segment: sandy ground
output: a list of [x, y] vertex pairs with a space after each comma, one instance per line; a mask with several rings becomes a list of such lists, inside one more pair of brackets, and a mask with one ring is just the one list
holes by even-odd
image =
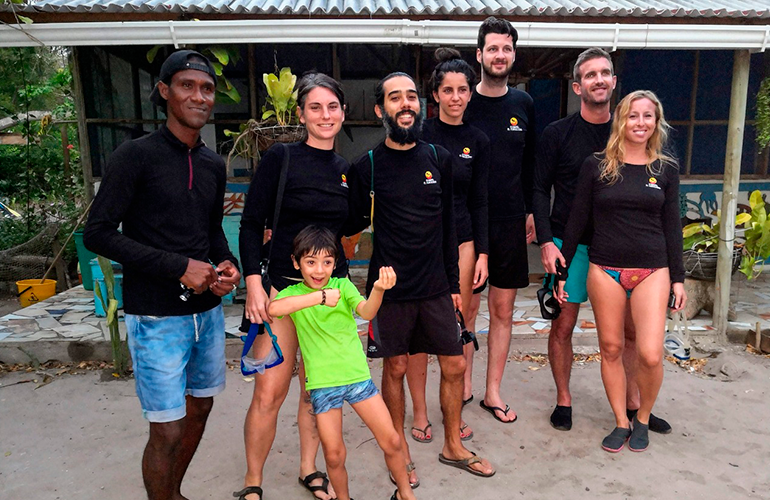
[[[615, 426], [600, 382], [599, 363], [576, 365], [573, 372], [574, 424], [572, 432], [556, 432], [547, 421], [555, 396], [550, 369], [531, 362], [509, 362], [503, 387], [520, 419], [512, 425], [497, 423], [474, 402], [463, 413], [476, 435], [466, 446], [494, 462], [499, 472], [491, 479], [481, 479], [438, 463], [443, 429], [434, 425], [435, 442], [426, 445], [409, 441], [423, 483], [416, 491], [418, 498], [448, 500], [472, 498], [515, 499], [611, 498], [696, 499], [770, 498], [770, 359], [730, 349], [707, 363], [705, 371], [713, 375], [689, 373], [665, 361], [666, 378], [655, 412], [669, 419], [675, 431], [666, 437], [653, 434], [650, 449], [635, 454], [626, 449], [615, 455], [602, 451], [599, 441]], [[41, 379], [41, 374], [17, 372], [0, 376], [0, 497], [5, 500], [40, 499], [143, 499], [144, 495], [140, 472], [140, 460], [147, 433], [132, 381], [102, 381], [100, 372], [57, 376], [51, 383], [36, 389], [36, 383], [13, 384], [24, 380]], [[228, 373], [227, 390], [218, 397], [204, 438], [182, 490], [190, 499], [225, 499], [240, 488], [245, 465], [241, 429], [253, 385], [234, 371]], [[393, 492], [380, 451], [360, 419], [346, 406], [345, 425], [351, 493], [358, 500], [388, 499]], [[295, 418], [298, 387], [295, 377], [289, 397], [280, 414], [277, 437], [266, 469], [265, 500], [311, 498], [297, 483], [298, 453]], [[439, 424], [437, 363], [429, 366], [429, 405], [433, 422]], [[483, 396], [478, 388], [482, 378], [483, 362], [475, 365], [477, 402]], [[372, 363], [374, 380], [379, 383], [379, 363]]]

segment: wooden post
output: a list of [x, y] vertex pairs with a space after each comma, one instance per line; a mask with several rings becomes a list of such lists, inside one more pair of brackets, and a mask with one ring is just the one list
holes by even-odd
[[731, 99], [729, 116], [720, 224], [713, 324], [722, 342], [727, 342], [728, 313], [730, 300], [730, 290], [732, 271], [732, 258], [735, 234], [735, 219], [737, 208], [737, 197], [739, 189], [741, 162], [745, 123], [750, 63], [750, 52], [746, 50], [736, 50], [734, 54]]
[[70, 61], [73, 83], [73, 94], [76, 113], [77, 117], [81, 167], [82, 168], [86, 202], [90, 203], [94, 196], [93, 171], [88, 130], [86, 120], [86, 113], [85, 98], [82, 83], [81, 67], [79, 61], [79, 49], [73, 46]]

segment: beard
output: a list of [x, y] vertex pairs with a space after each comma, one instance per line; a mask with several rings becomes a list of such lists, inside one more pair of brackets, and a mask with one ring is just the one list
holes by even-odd
[[[394, 118], [386, 113], [382, 113], [382, 121], [388, 137], [395, 142], [400, 145], [412, 144], [417, 142], [421, 139], [422, 131], [422, 115], [411, 110], [398, 112]], [[413, 123], [410, 127], [406, 128], [399, 126], [396, 120], [403, 114], [410, 114], [413, 118]]]
[[492, 69], [492, 65], [482, 61], [481, 67], [483, 72], [484, 76], [492, 80], [506, 80], [507, 82], [509, 76], [512, 71], [513, 63], [502, 71], [498, 72]]

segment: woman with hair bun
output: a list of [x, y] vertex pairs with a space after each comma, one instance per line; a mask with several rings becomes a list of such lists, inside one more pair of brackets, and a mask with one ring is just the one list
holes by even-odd
[[[664, 152], [669, 127], [665, 120], [661, 103], [653, 92], [639, 89], [623, 98], [615, 110], [610, 138], [604, 151], [584, 160], [570, 217], [566, 229], [562, 252], [568, 269], [582, 235], [592, 221], [594, 229], [590, 248], [587, 289], [596, 320], [601, 356], [601, 373], [606, 393], [616, 421], [616, 428], [602, 441], [602, 448], [609, 452], [619, 452], [627, 442], [632, 451], [644, 451], [648, 446], [649, 418], [663, 380], [663, 346], [667, 303], [674, 312], [683, 309], [687, 299], [683, 284], [685, 275], [682, 257], [682, 231], [679, 210], [679, 170], [676, 160]], [[636, 334], [637, 379], [640, 395], [640, 408], [630, 423], [626, 410], [626, 380], [623, 358], [625, 308], [629, 308]], [[567, 296], [562, 287], [556, 296], [563, 302]]]
[[[423, 129], [423, 141], [440, 145], [450, 151], [453, 161], [453, 180], [454, 206], [459, 249], [459, 269], [462, 310], [467, 321], [466, 325], [472, 331], [478, 306], [471, 312], [474, 290], [481, 290], [487, 278], [488, 242], [488, 183], [489, 139], [481, 130], [464, 122], [463, 117], [471, 96], [476, 77], [474, 71], [457, 50], [449, 48], [438, 48], [435, 53], [437, 63], [430, 80], [432, 95], [439, 108], [439, 116], [425, 121]], [[431, 425], [428, 419], [425, 395], [427, 364], [427, 354], [410, 355], [407, 377], [414, 410], [413, 426], [411, 430], [412, 438], [419, 442], [429, 442], [433, 439]], [[467, 404], [472, 400], [471, 379], [474, 344], [468, 343], [464, 345], [466, 362], [463, 402]], [[473, 431], [465, 422], [461, 420], [461, 440], [472, 439]]]

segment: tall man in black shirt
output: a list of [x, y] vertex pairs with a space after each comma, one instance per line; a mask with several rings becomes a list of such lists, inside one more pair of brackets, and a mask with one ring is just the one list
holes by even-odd
[[392, 266], [399, 278], [395, 287], [385, 293], [380, 311], [370, 326], [368, 356], [383, 358], [382, 393], [407, 454], [405, 458], [413, 487], [419, 484], [409, 453], [404, 431], [405, 405], [404, 381], [409, 354], [428, 353], [437, 355], [441, 370], [440, 397], [445, 429], [444, 446], [438, 460], [480, 476], [491, 476], [496, 472], [487, 461], [476, 456], [463, 446], [459, 434], [465, 361], [454, 310], [461, 307], [458, 274], [458, 248], [453, 214], [452, 171], [449, 153], [443, 148], [420, 141], [421, 131], [420, 101], [414, 80], [404, 73], [394, 73], [385, 77], [377, 86], [375, 112], [382, 120], [387, 134], [384, 142], [354, 162], [349, 171], [351, 217], [358, 231], [371, 223], [373, 232], [373, 249], [367, 284], [367, 293], [371, 288], [381, 266]]
[[[610, 55], [600, 48], [590, 48], [579, 54], [573, 70], [573, 90], [580, 98], [580, 111], [549, 124], [542, 134], [538, 146], [533, 199], [533, 207], [541, 253], [541, 260], [547, 273], [556, 274], [556, 260], [566, 264], [560, 250], [576, 190], [579, 174], [584, 161], [588, 156], [605, 149], [611, 130], [610, 103], [616, 80]], [[587, 247], [592, 241], [588, 230], [570, 266], [565, 289], [569, 295], [568, 302], [561, 305], [561, 314], [553, 322], [549, 337], [548, 351], [550, 364], [557, 389], [557, 404], [550, 418], [552, 427], [561, 430], [570, 430], [572, 425], [572, 410], [569, 386], [573, 356], [572, 337], [581, 303], [587, 300], [586, 281], [588, 269]], [[639, 407], [639, 392], [635, 380], [635, 333], [631, 322], [627, 320], [626, 343], [624, 351], [628, 385], [628, 408], [635, 412]], [[651, 415], [649, 428], [658, 432], [670, 432], [670, 426], [663, 420]], [[551, 208], [551, 188], [556, 194]]]
[[[112, 154], [86, 226], [84, 240], [89, 249], [123, 264], [126, 322], [138, 396], [145, 416], [150, 422], [150, 436], [143, 455], [142, 472], [149, 500], [183, 499], [180, 489], [183, 477], [201, 439], [215, 396], [225, 389], [224, 320], [220, 297], [232, 291], [240, 278], [236, 260], [230, 252], [222, 227], [223, 205], [227, 171], [221, 158], [205, 146], [199, 136], [213, 109], [217, 76], [211, 63], [199, 53], [187, 50], [171, 54], [161, 68], [160, 81], [149, 98], [167, 113], [167, 123], [152, 134], [123, 144]], [[123, 232], [117, 230], [122, 222]]]
[[515, 421], [517, 416], [503, 400], [500, 394], [500, 387], [510, 346], [513, 309], [517, 290], [529, 286], [527, 245], [535, 239], [535, 229], [531, 209], [532, 180], [535, 161], [535, 133], [533, 100], [527, 93], [508, 86], [508, 77], [512, 70], [518, 33], [507, 20], [490, 17], [483, 22], [479, 30], [477, 59], [481, 65], [482, 77], [473, 94], [464, 117], [466, 122], [482, 130], [492, 142], [489, 166], [489, 292], [488, 301], [490, 316], [488, 343], [488, 360], [485, 397], [479, 404], [499, 421], [509, 423]]

